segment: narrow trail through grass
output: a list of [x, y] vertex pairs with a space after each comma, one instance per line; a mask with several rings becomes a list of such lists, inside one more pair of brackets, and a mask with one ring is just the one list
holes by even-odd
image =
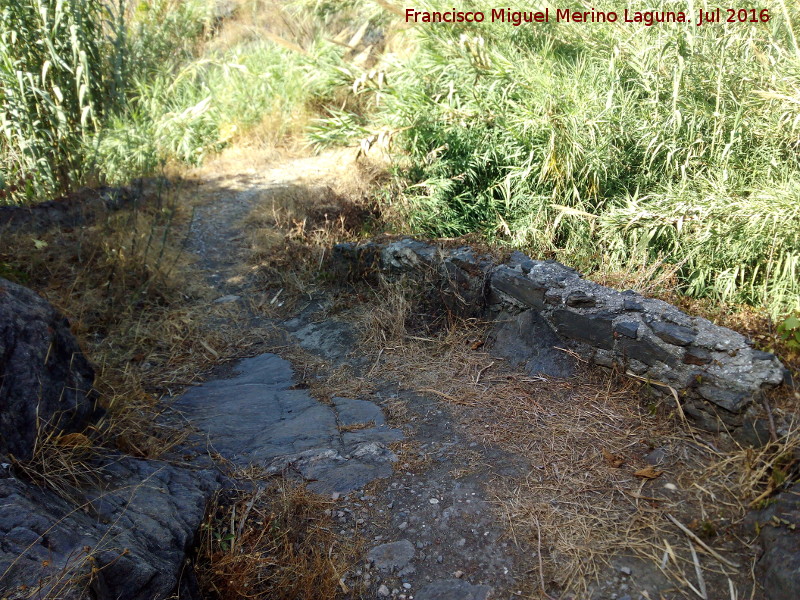
[[[391, 446], [399, 457], [393, 476], [320, 508], [341, 540], [359, 538], [359, 553], [381, 543], [409, 539], [415, 545], [414, 572], [399, 577], [359, 566], [364, 556], [342, 554], [335, 590], [343, 598], [372, 598], [382, 584], [402, 591], [405, 582], [417, 590], [430, 582], [457, 576], [474, 584], [490, 584], [496, 592], [530, 597], [599, 598], [639, 591], [690, 599], [697, 584], [694, 560], [684, 533], [668, 520], [667, 514], [703, 535], [706, 542], [739, 567], [733, 568], [699, 550], [705, 586], [737, 590], [740, 597], [760, 597], [750, 572], [755, 554], [742, 521], [749, 502], [761, 492], [761, 476], [777, 452], [774, 447], [760, 453], [740, 450], [724, 439], [687, 428], [667, 406], [641, 395], [634, 383], [589, 370], [570, 380], [530, 378], [482, 349], [489, 325], [472, 322], [446, 324], [428, 321], [415, 289], [396, 286], [345, 285], [326, 276], [326, 254], [333, 242], [361, 237], [375, 219], [352, 177], [357, 168], [352, 150], [279, 160], [243, 149], [231, 149], [217, 160], [190, 172], [181, 193], [194, 206], [187, 249], [198, 258], [189, 271], [211, 288], [211, 304], [223, 310], [208, 318], [250, 343], [220, 361], [271, 350], [291, 360], [301, 384], [323, 403], [340, 396], [367, 399], [383, 407], [392, 426], [404, 429], [406, 440]], [[215, 564], [224, 554], [212, 538], [205, 557], [212, 583]], [[658, 475], [651, 479], [633, 474], [649, 468]], [[257, 564], [245, 569], [250, 577], [259, 577]]]

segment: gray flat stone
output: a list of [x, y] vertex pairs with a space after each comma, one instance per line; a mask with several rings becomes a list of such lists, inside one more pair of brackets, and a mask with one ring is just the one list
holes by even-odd
[[402, 440], [404, 436], [400, 430], [389, 428], [385, 426], [370, 428], [342, 433], [342, 439], [345, 446], [349, 446], [370, 441], [377, 441], [386, 444]]
[[[298, 475], [310, 482], [310, 488], [321, 493], [344, 493], [361, 488], [372, 480], [390, 476], [396, 456], [384, 445], [402, 438], [402, 432], [387, 427], [380, 407], [369, 401], [353, 399], [337, 398], [332, 406], [317, 401], [304, 390], [293, 389], [293, 373], [290, 363], [273, 354], [266, 354], [240, 361], [234, 368], [235, 377], [211, 381], [186, 392], [174, 405], [202, 434], [207, 447], [242, 468], [256, 463], [272, 472]], [[353, 431], [341, 431], [340, 427], [369, 423], [375, 426]]]
[[347, 426], [367, 423], [371, 422], [376, 426], [385, 425], [385, 420], [381, 408], [372, 402], [363, 400], [343, 398], [333, 398], [332, 400], [338, 419], [340, 426]]
[[491, 587], [484, 585], [473, 585], [466, 581], [460, 579], [436, 580], [422, 589], [415, 595], [415, 600], [488, 600], [492, 591]]
[[329, 359], [344, 358], [355, 345], [356, 336], [351, 325], [347, 323], [336, 321], [323, 321], [318, 323], [309, 323], [296, 330], [293, 334], [303, 348]]
[[367, 559], [373, 562], [375, 567], [384, 571], [398, 571], [404, 568], [413, 558], [415, 554], [415, 549], [413, 544], [408, 540], [404, 539], [399, 541], [383, 544], [373, 548], [367, 553]]
[[319, 464], [317, 469], [303, 472], [304, 478], [310, 481], [308, 487], [311, 491], [322, 494], [336, 492], [343, 494], [362, 488], [375, 479], [391, 477], [393, 469], [389, 461], [376, 462], [370, 462], [354, 459], [348, 459], [341, 463], [334, 463], [327, 467], [323, 464]]
[[686, 346], [692, 343], [697, 336], [697, 333], [689, 328], [665, 322], [654, 321], [650, 325], [655, 334], [663, 340], [671, 344], [681, 346]]
[[535, 283], [514, 269], [501, 265], [496, 268], [492, 275], [491, 281], [493, 288], [512, 298], [526, 307], [540, 309], [544, 307], [544, 288], [539, 284]]

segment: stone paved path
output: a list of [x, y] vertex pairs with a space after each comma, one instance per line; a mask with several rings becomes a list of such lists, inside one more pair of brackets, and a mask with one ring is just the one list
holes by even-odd
[[[338, 498], [334, 518], [343, 535], [358, 535], [368, 541], [364, 563], [345, 576], [349, 583], [365, 586], [368, 598], [439, 600], [480, 600], [516, 598], [528, 578], [526, 549], [515, 546], [488, 500], [486, 486], [499, 471], [524, 473], [524, 462], [492, 448], [479, 447], [459, 426], [446, 405], [377, 380], [380, 390], [368, 398], [332, 398], [330, 405], [314, 399], [300, 383], [291, 363], [270, 352], [239, 361], [222, 377], [188, 389], [173, 405], [195, 431], [195, 449], [200, 456], [216, 454], [238, 467], [259, 466], [274, 474], [305, 480], [312, 491]], [[249, 291], [241, 275], [245, 244], [241, 222], [251, 210], [269, 199], [270, 191], [301, 183], [284, 170], [242, 174], [229, 182], [214, 181], [214, 200], [197, 206], [188, 244], [208, 282], [218, 291], [218, 301], [234, 305], [250, 322], [260, 318], [250, 312], [245, 301]], [[353, 350], [358, 336], [346, 322], [315, 319], [325, 300], [294, 318], [274, 323], [300, 347], [330, 362], [332, 370], [345, 364], [359, 373], [364, 363]], [[402, 462], [389, 446], [401, 440], [419, 449], [417, 456], [426, 466], [419, 469]], [[383, 404], [402, 401], [409, 411], [401, 429], [387, 425]], [[469, 476], [457, 479], [451, 473], [463, 462], [463, 449], [468, 448], [484, 460]], [[292, 170], [307, 177], [313, 166], [302, 162], [304, 168]]]
[[[557, 587], [544, 579], [540, 551], [551, 563], [559, 559], [549, 546], [539, 549], [530, 531], [516, 537], [497, 492], [510, 484], [532, 478], [543, 485], [560, 486], [558, 470], [535, 452], [508, 451], [487, 442], [466, 425], [492, 415], [490, 411], [450, 404], [382, 374], [373, 355], [359, 349], [359, 335], [347, 320], [339, 320], [328, 298], [311, 295], [290, 319], [267, 319], [248, 302], [255, 293], [246, 274], [246, 229], [242, 222], [252, 210], [267, 207], [273, 195], [283, 193], [288, 185], [320, 190], [335, 170], [347, 167], [341, 156], [298, 159], [276, 168], [252, 169], [199, 183], [207, 201], [198, 203], [187, 246], [198, 258], [198, 265], [219, 301], [231, 306], [241, 327], [273, 326], [285, 341], [287, 352], [254, 355], [222, 370], [218, 376], [185, 392], [173, 405], [193, 428], [198, 463], [216, 454], [237, 467], [257, 466], [272, 474], [305, 481], [312, 491], [331, 496], [336, 501], [330, 513], [341, 536], [365, 541], [363, 560], [342, 577], [345, 588], [367, 590], [351, 598], [413, 600], [507, 600], [545, 597], [543, 587], [556, 594]], [[666, 578], [655, 561], [641, 560], [623, 552], [613, 554], [581, 600], [648, 600], [692, 597], [688, 588]], [[315, 356], [325, 367], [311, 375], [323, 380], [344, 370], [356, 378], [367, 377], [371, 386], [363, 394], [335, 395], [322, 402], [309, 392], [304, 365], [286, 359], [306, 353]], [[562, 351], [523, 357], [554, 377], [569, 377], [575, 373], [575, 365], [562, 360]], [[632, 439], [622, 430], [618, 442], [631, 449], [647, 446], [648, 440]], [[640, 512], [639, 500], [662, 500], [643, 495], [641, 486], [630, 514]], [[747, 573], [738, 573], [740, 590], [747, 588]], [[559, 410], [557, 397], [543, 412]], [[606, 468], [600, 460], [588, 468]], [[650, 487], [650, 494], [668, 494]], [[640, 485], [633, 476], [629, 485]], [[600, 447], [586, 449], [599, 454]]]

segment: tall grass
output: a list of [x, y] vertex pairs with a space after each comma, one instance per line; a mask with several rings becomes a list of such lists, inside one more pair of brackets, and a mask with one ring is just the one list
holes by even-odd
[[[494, 241], [565, 260], [580, 268], [634, 268], [644, 262], [666, 261], [679, 274], [681, 288], [689, 294], [767, 306], [774, 315], [800, 309], [800, 241], [796, 232], [800, 137], [800, 7], [779, 0], [768, 23], [723, 23], [703, 26], [563, 23], [535, 24], [419, 25], [400, 31], [389, 24], [397, 15], [371, 2], [241, 0], [223, 21], [211, 0], [153, 0], [129, 5], [123, 0], [103, 4], [98, 0], [0, 0], [0, 156], [0, 195], [17, 199], [44, 198], [94, 178], [121, 183], [173, 160], [196, 164], [228, 143], [245, 138], [274, 145], [302, 130], [314, 115], [324, 116], [307, 130], [314, 144], [393, 142], [397, 179], [403, 190], [396, 205], [413, 230], [447, 237], [477, 231]], [[348, 41], [362, 26], [394, 35], [381, 62], [356, 60]], [[497, 8], [488, 2], [424, 0], [416, 8], [434, 10]], [[637, 3], [597, 0], [596, 10], [638, 9]], [[687, 10], [688, 2], [661, 0], [654, 10]], [[528, 2], [505, 2], [510, 9], [532, 10]], [[711, 6], [704, 0], [693, 3], [694, 10]], [[761, 6], [747, 0], [740, 8]]]
[[[287, 139], [300, 136], [310, 116], [336, 100], [339, 89], [350, 85], [345, 75], [344, 47], [327, 39], [343, 23], [329, 24], [330, 6], [305, 0], [287, 3], [254, 0], [238, 2], [236, 10], [195, 54], [142, 70], [131, 79], [131, 98], [126, 107], [96, 138], [99, 171], [105, 180], [115, 182], [125, 181], [140, 173], [156, 170], [158, 165], [171, 160], [197, 165], [232, 141], [280, 146]], [[348, 12], [335, 12], [338, 21], [349, 22]]]
[[[153, 0], [129, 4], [126, 0], [0, 0], [0, 158], [0, 202], [26, 202], [44, 200], [94, 180], [105, 172], [98, 152], [107, 125], [117, 122], [126, 111], [142, 112], [135, 104], [137, 92], [134, 82], [144, 80], [158, 72], [167, 78], [171, 70], [192, 55], [198, 39], [211, 27], [214, 3], [210, 0]], [[150, 169], [153, 163], [139, 155], [120, 159], [131, 167], [126, 173], [134, 176]], [[130, 151], [135, 155], [141, 141], [134, 130], [128, 145], [114, 148], [120, 157]]]
[[81, 147], [86, 137], [96, 130], [105, 107], [109, 66], [106, 39], [103, 33], [103, 6], [101, 0], [65, 0], [61, 2], [42, 0], [0, 0], [0, 155], [4, 159], [0, 171], [0, 190], [5, 195], [24, 196], [49, 195], [66, 188], [82, 167]]
[[300, 55], [280, 48], [267, 40], [220, 52], [207, 52], [200, 58], [189, 62], [174, 72], [164, 72], [136, 79], [134, 85], [134, 100], [119, 118], [113, 120], [98, 139], [99, 165], [106, 179], [112, 181], [124, 181], [137, 172], [152, 171], [162, 161], [172, 159], [196, 165], [234, 138], [258, 127], [262, 121], [269, 120], [268, 134], [276, 141], [294, 130], [310, 92], [309, 80], [311, 67]]
[[232, 141], [247, 137], [262, 143], [277, 144], [301, 132], [309, 116], [338, 103], [350, 81], [344, 58], [348, 45], [335, 38], [361, 24], [364, 2], [355, 0], [341, 4], [311, 0], [236, 0], [223, 12], [216, 0], [84, 0], [0, 0], [0, 80], [4, 84], [0, 98], [0, 202], [39, 201], [95, 181], [122, 183], [157, 171], [169, 160], [196, 165]]
[[[684, 292], [764, 305], [777, 314], [800, 308], [800, 238], [797, 231], [800, 130], [800, 55], [796, 43], [800, 14], [797, 5], [777, 4], [768, 23], [724, 23], [705, 26], [561, 23], [514, 26], [509, 24], [455, 25], [416, 25], [406, 34], [412, 57], [405, 61], [386, 61], [388, 87], [360, 92], [374, 96], [372, 132], [394, 131], [397, 171], [406, 188], [399, 202], [414, 229], [433, 235], [452, 236], [479, 230], [492, 240], [527, 249], [536, 255], [560, 257], [581, 268], [640, 265], [643, 257], [677, 264]], [[359, 115], [340, 115], [315, 125], [316, 142], [358, 134]], [[424, 9], [494, 8], [490, 2], [428, 2], [417, 3]], [[641, 9], [636, 3], [599, 0], [592, 5], [599, 10]], [[654, 10], [686, 10], [687, 2], [661, 0]], [[509, 7], [531, 11], [529, 3], [509, 2]], [[763, 8], [747, 1], [741, 7]]]

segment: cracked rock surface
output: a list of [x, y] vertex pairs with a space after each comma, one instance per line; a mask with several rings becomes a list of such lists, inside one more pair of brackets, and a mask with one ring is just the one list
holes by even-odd
[[400, 431], [386, 426], [381, 409], [373, 403], [359, 399], [336, 398], [331, 405], [320, 402], [303, 389], [295, 389], [292, 364], [274, 354], [264, 354], [238, 362], [232, 378], [211, 381], [189, 390], [174, 405], [200, 433], [205, 443], [215, 452], [240, 467], [259, 465], [274, 473], [295, 473], [309, 482], [309, 489], [321, 493], [346, 493], [364, 486], [375, 479], [389, 476], [397, 456], [385, 446], [404, 437]]

